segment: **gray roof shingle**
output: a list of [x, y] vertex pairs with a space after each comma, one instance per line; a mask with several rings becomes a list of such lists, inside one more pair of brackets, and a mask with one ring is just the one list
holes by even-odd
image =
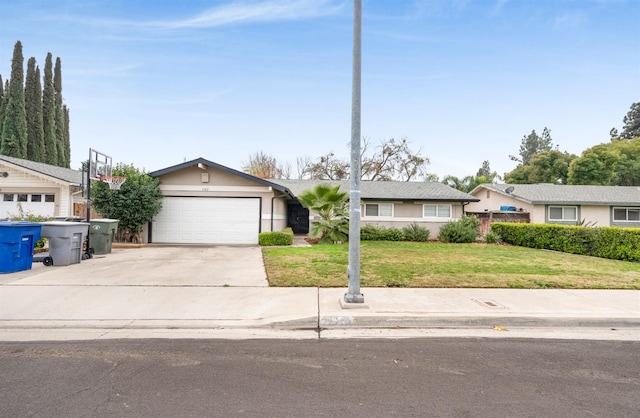
[[[361, 181], [361, 198], [371, 200], [409, 200], [432, 201], [458, 201], [462, 202], [479, 201], [479, 199], [439, 182], [407, 182], [385, 181]], [[350, 184], [349, 180], [340, 181], [318, 180], [292, 180], [272, 179], [268, 181], [284, 186], [297, 196], [304, 190], [311, 189], [319, 184], [323, 184], [340, 185], [341, 190], [348, 193], [350, 189]]]
[[[565, 204], [588, 205], [623, 205], [640, 206], [640, 187], [634, 186], [612, 186], [578, 185], [534, 184], [483, 184], [477, 187], [483, 187], [515, 198], [531, 204]], [[506, 189], [512, 187], [512, 191], [507, 194]]]
[[83, 183], [83, 177], [81, 171], [51, 165], [12, 157], [0, 155], [0, 160], [2, 160], [21, 167], [58, 179], [75, 185], [79, 185]]

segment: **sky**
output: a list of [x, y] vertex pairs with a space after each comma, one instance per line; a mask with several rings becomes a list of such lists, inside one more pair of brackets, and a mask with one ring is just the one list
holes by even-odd
[[[111, 156], [114, 163], [124, 163], [151, 172], [201, 157], [239, 171], [256, 152], [263, 152], [290, 166], [295, 178], [297, 157], [314, 159], [331, 152], [345, 160], [350, 156], [353, 28], [353, 1], [349, 0], [25, 0], [0, 0], [0, 76], [9, 79], [14, 43], [21, 40], [25, 62], [33, 55], [42, 72], [47, 52], [62, 60], [63, 98], [70, 111], [71, 167], [78, 170], [92, 148]], [[508, 155], [517, 155], [523, 136], [548, 127], [557, 149], [579, 155], [589, 147], [608, 141], [610, 129], [620, 129], [632, 103], [640, 101], [640, 0], [362, 0], [362, 134], [373, 146], [391, 138], [406, 138], [412, 150], [430, 159], [428, 172], [442, 177], [474, 175], [486, 159], [501, 176], [517, 167]]]

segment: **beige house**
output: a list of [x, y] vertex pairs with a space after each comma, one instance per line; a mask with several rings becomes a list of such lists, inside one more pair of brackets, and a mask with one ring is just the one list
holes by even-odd
[[[265, 180], [201, 158], [153, 172], [149, 175], [161, 179], [162, 210], [149, 225], [148, 241], [152, 243], [207, 244], [257, 244], [259, 232], [278, 231], [290, 226], [297, 234], [307, 234], [315, 215], [302, 207], [295, 197], [301, 192], [321, 183], [340, 184], [342, 191], [349, 192], [349, 181], [339, 182], [303, 180]], [[428, 228], [434, 236], [443, 224], [462, 215], [467, 204], [478, 199], [440, 183], [422, 182], [363, 182], [361, 183], [362, 223], [400, 227], [416, 222]]]
[[598, 226], [640, 227], [640, 187], [575, 185], [537, 184], [481, 184], [469, 193], [480, 200], [468, 205], [467, 210], [471, 212], [507, 212], [512, 211], [528, 213], [531, 223], [554, 223], [572, 225], [584, 223], [589, 225]]
[[84, 200], [81, 194], [82, 172], [37, 162], [0, 155], [0, 219], [10, 218], [18, 215], [21, 207], [24, 214], [30, 214], [48, 217], [66, 217], [74, 215], [74, 201], [83, 202]]
[[149, 174], [161, 180], [160, 188], [162, 195], [162, 209], [149, 226], [148, 241], [152, 243], [183, 244], [258, 244], [258, 234], [263, 231], [280, 231], [286, 227], [286, 210], [288, 201], [294, 199], [285, 187], [212, 162], [205, 159], [200, 158], [188, 162], [153, 172]]
[[[385, 181], [361, 181], [361, 225], [370, 224], [388, 228], [393, 227], [400, 228], [415, 223], [420, 225], [429, 230], [432, 237], [436, 237], [439, 233], [440, 227], [451, 220], [459, 219], [466, 210], [466, 204], [479, 200], [465, 193], [438, 182], [407, 182]], [[349, 181], [301, 180], [270, 180], [286, 187], [295, 197], [305, 190], [311, 189], [319, 184], [340, 185], [340, 190], [348, 193], [350, 189]], [[309, 227], [309, 221], [315, 220], [315, 214], [310, 214], [296, 202], [289, 202], [288, 222], [295, 232], [306, 233]], [[296, 226], [295, 215], [298, 210], [306, 211], [300, 218], [303, 224]]]

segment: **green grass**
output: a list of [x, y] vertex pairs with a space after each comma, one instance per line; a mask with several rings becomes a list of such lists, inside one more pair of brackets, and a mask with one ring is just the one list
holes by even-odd
[[[604, 289], [640, 289], [640, 263], [619, 261], [504, 245], [423, 243], [372, 241], [363, 241], [361, 245], [361, 287], [426, 287], [533, 288]], [[268, 279], [271, 286], [282, 287], [347, 287], [348, 244], [340, 245], [315, 245], [311, 247], [291, 247], [263, 248], [263, 252]]]

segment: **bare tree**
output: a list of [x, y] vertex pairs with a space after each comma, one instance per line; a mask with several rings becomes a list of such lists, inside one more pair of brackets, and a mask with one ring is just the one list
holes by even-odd
[[[381, 142], [373, 148], [368, 138], [363, 138], [363, 143], [361, 149], [361, 171], [363, 180], [376, 181], [409, 181], [421, 179], [428, 179], [429, 175], [426, 171], [429, 159], [421, 155], [420, 151], [415, 152], [410, 149], [408, 140], [404, 138], [397, 140], [393, 138]], [[328, 180], [345, 180], [349, 178], [350, 172], [350, 161], [346, 159], [340, 159], [333, 151], [314, 159], [308, 156], [296, 158], [297, 179]], [[289, 179], [291, 174], [291, 166], [287, 164], [283, 165], [277, 162], [276, 158], [260, 152], [251, 156], [249, 162], [243, 164], [243, 171], [257, 177], [279, 179]]]
[[242, 170], [246, 173], [260, 178], [269, 179], [289, 179], [290, 177], [291, 167], [289, 163], [283, 164], [278, 163], [276, 158], [261, 151], [250, 156], [248, 162], [243, 163]]
[[368, 155], [370, 144], [366, 138], [363, 142], [362, 165], [362, 177], [364, 180], [379, 181], [389, 181], [394, 180], [405, 181], [409, 181], [426, 176], [426, 167], [429, 163], [428, 158], [422, 156], [419, 149], [416, 153], [410, 149], [408, 140], [404, 137], [398, 141], [392, 138], [385, 141], [381, 141], [373, 151], [373, 155]]

